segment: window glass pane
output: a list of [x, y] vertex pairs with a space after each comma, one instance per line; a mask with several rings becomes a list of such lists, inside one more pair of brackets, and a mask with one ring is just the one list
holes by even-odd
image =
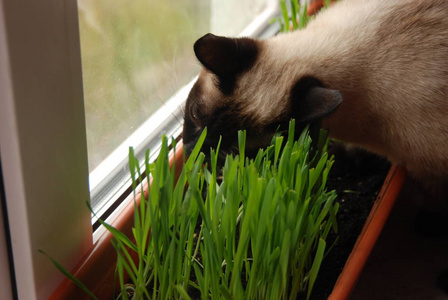
[[86, 116], [90, 172], [115, 149], [171, 96], [180, 88], [193, 79], [199, 70], [199, 65], [194, 57], [192, 46], [195, 40], [207, 32], [223, 35], [238, 35], [265, 7], [266, 0], [180, 0], [174, 1], [156, 0], [78, 0]]

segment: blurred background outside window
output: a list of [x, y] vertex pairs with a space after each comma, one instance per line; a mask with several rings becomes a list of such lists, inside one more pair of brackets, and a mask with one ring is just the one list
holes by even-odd
[[198, 38], [209, 32], [220, 35], [237, 36], [265, 8], [267, 0], [78, 0], [84, 92], [88, 146], [89, 170], [91, 171], [97, 166], [134, 131], [146, 120], [165, 104], [167, 100], [198, 74], [201, 67], [194, 56], [193, 45]]

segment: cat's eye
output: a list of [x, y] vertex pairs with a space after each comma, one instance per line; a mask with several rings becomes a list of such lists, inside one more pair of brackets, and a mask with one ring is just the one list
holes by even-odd
[[202, 113], [201, 109], [200, 104], [196, 103], [192, 103], [187, 107], [188, 111], [188, 116], [195, 126], [200, 127], [204, 117], [203, 111]]

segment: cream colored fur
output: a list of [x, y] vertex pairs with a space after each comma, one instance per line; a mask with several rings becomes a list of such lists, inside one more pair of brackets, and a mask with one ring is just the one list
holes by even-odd
[[[324, 121], [324, 125], [330, 128], [330, 134], [335, 138], [359, 145], [369, 150], [385, 156], [391, 161], [405, 166], [413, 176], [427, 182], [439, 182], [439, 186], [448, 185], [448, 0], [344, 0], [318, 15], [305, 30], [279, 35], [266, 41], [259, 41], [260, 52], [254, 66], [238, 78], [234, 91], [231, 96], [219, 96], [216, 86], [209, 84], [204, 89], [214, 97], [204, 97], [204, 105], [211, 107], [218, 106], [225, 102], [238, 101], [242, 106], [242, 115], [261, 125], [266, 124], [278, 117], [288, 109], [287, 105], [293, 85], [304, 76], [313, 76], [322, 82], [325, 87], [340, 90], [344, 101], [332, 115]], [[215, 75], [203, 70], [200, 80], [212, 82]]]
[[250, 114], [256, 114], [260, 121], [271, 117], [283, 109], [282, 104], [295, 81], [305, 75], [311, 75], [319, 79], [327, 88], [339, 90], [343, 96], [343, 104], [324, 122], [333, 137], [362, 146], [374, 152], [388, 157], [391, 161], [405, 166], [411, 174], [420, 179], [444, 181], [448, 183], [448, 1], [436, 0], [345, 0], [319, 15], [305, 30], [280, 35], [263, 42], [262, 53], [257, 64], [247, 75], [242, 77], [240, 87], [242, 93], [252, 100], [247, 103]]

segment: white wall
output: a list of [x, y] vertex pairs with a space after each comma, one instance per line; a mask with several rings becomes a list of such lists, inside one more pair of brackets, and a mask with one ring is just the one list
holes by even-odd
[[[76, 0], [0, 0], [0, 151], [15, 269], [19, 299], [46, 299], [63, 277], [58, 270], [37, 250], [41, 248], [71, 270], [91, 245], [90, 215], [85, 203], [89, 198], [87, 161], [81, 69]], [[0, 246], [4, 252], [4, 243]]]

